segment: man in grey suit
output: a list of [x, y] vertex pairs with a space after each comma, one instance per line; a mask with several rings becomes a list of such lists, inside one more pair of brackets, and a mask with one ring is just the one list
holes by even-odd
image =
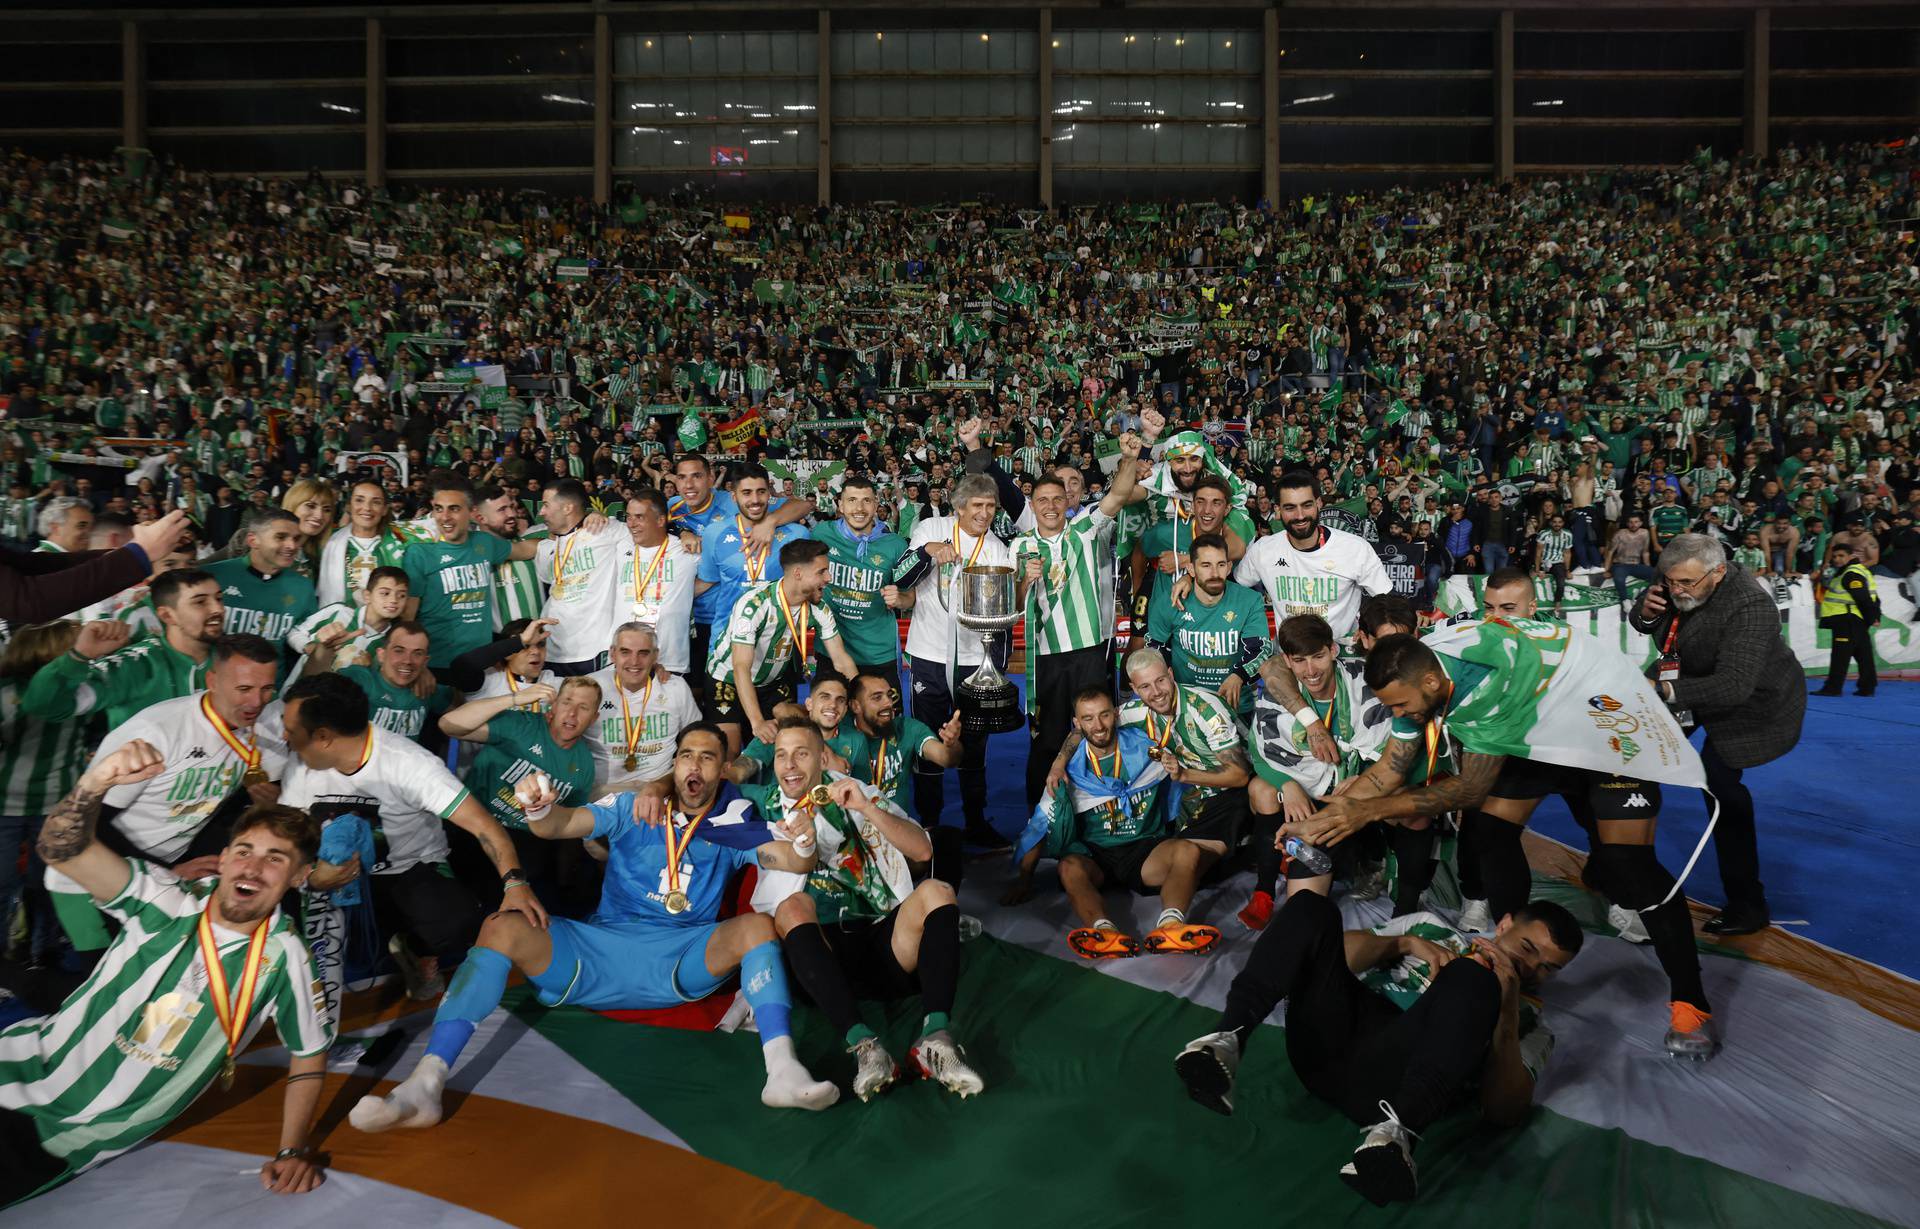
[[1688, 711], [1707, 734], [1702, 756], [1710, 789], [1721, 805], [1715, 845], [1727, 903], [1703, 930], [1718, 937], [1754, 933], [1769, 925], [1769, 912], [1760, 876], [1753, 798], [1741, 779], [1744, 771], [1785, 755], [1799, 740], [1806, 704], [1806, 675], [1782, 636], [1778, 611], [1769, 593], [1746, 570], [1729, 562], [1723, 546], [1708, 535], [1689, 533], [1675, 536], [1658, 557], [1659, 580], [1644, 591], [1629, 613], [1632, 627], [1650, 635], [1663, 656], [1658, 690], [1674, 708]]

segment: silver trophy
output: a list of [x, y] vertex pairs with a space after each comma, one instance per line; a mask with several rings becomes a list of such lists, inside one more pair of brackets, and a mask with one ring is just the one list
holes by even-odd
[[983, 662], [958, 686], [956, 700], [962, 719], [963, 731], [970, 736], [984, 736], [1018, 729], [1025, 723], [1017, 689], [995, 665], [995, 638], [1020, 623], [1023, 616], [1015, 601], [1015, 571], [1009, 566], [971, 566], [963, 568], [954, 579], [958, 600], [949, 604], [960, 626], [980, 634], [985, 652]]

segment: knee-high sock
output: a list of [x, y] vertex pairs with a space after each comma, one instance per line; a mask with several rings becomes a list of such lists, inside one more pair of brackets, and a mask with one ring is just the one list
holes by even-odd
[[1460, 893], [1464, 899], [1486, 899], [1486, 891], [1482, 879], [1480, 856], [1481, 829], [1484, 824], [1502, 822], [1478, 810], [1469, 810], [1461, 814], [1459, 832], [1456, 847], [1456, 867]]
[[786, 935], [783, 944], [786, 956], [802, 986], [838, 1032], [844, 1035], [861, 1023], [857, 1004], [844, 974], [826, 942], [823, 930], [818, 923], [808, 923], [795, 928]]
[[932, 910], [926, 917], [920, 944], [918, 969], [925, 1013], [946, 1016], [952, 1012], [956, 992], [960, 954], [958, 905], [946, 905]]
[[1529, 898], [1531, 877], [1522, 842], [1523, 826], [1489, 816], [1480, 826], [1479, 848], [1482, 883], [1486, 891], [1492, 917], [1496, 921], [1526, 904]]
[[771, 939], [745, 952], [740, 967], [741, 984], [753, 1012], [763, 1045], [789, 1036], [791, 1000], [779, 944]]
[[490, 948], [477, 946], [472, 948], [456, 973], [436, 1013], [427, 1051], [451, 1067], [481, 1021], [500, 1004], [513, 963], [503, 954]]
[[[1652, 845], [1600, 845], [1589, 862], [1588, 882], [1614, 903], [1639, 912], [1659, 962], [1670, 981], [1672, 999], [1686, 1002], [1704, 1012], [1711, 1010], [1704, 991], [1699, 956], [1684, 896], [1678, 893], [1664, 904], [1655, 905], [1673, 888], [1674, 878], [1660, 863]], [[1599, 865], [1596, 883], [1595, 864]]]
[[1275, 894], [1282, 858], [1281, 852], [1274, 847], [1282, 822], [1282, 815], [1253, 812], [1254, 876], [1254, 891], [1263, 891], [1271, 895]]
[[932, 876], [946, 883], [957, 891], [961, 883], [964, 854], [964, 830], [958, 827], [948, 826], [940, 826], [930, 829], [929, 834], [933, 847]]
[[1394, 901], [1394, 916], [1401, 916], [1419, 911], [1421, 895], [1430, 884], [1434, 873], [1433, 850], [1434, 834], [1431, 829], [1415, 829], [1391, 825], [1381, 825], [1387, 828], [1387, 839], [1394, 855], [1397, 871]]

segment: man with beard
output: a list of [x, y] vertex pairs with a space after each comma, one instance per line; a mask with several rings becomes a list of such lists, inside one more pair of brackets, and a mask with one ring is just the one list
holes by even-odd
[[[747, 597], [782, 576], [779, 551], [789, 542], [806, 539], [808, 533], [802, 526], [776, 523], [771, 546], [757, 547], [760, 527], [771, 520], [771, 481], [764, 468], [744, 465], [734, 482], [733, 495], [738, 507], [733, 516], [713, 521], [702, 534], [699, 563], [695, 585], [696, 605], [710, 594], [713, 638], [721, 639], [735, 609]], [[709, 675], [716, 683], [723, 677], [709, 666]]]
[[827, 545], [798, 536], [781, 547], [779, 579], [747, 593], [735, 607], [724, 635], [715, 638], [707, 665], [716, 693], [709, 715], [727, 733], [729, 761], [749, 736], [771, 743], [774, 729], [770, 714], [774, 704], [795, 698], [789, 671], [811, 660], [816, 634], [836, 669], [850, 677], [855, 669], [839, 634], [837, 619], [823, 601], [829, 570]]
[[893, 582], [894, 570], [907, 548], [907, 540], [877, 524], [877, 492], [871, 479], [862, 473], [845, 478], [838, 497], [839, 520], [814, 526], [811, 537], [829, 546], [830, 580], [826, 596], [856, 667], [878, 667], [898, 674], [900, 643], [897, 612], [903, 605], [901, 592]]
[[1376, 1206], [1413, 1199], [1418, 1192], [1412, 1141], [1472, 1091], [1489, 1126], [1512, 1127], [1524, 1122], [1554, 1041], [1528, 992], [1565, 966], [1584, 945], [1580, 926], [1566, 909], [1550, 901], [1531, 901], [1504, 917], [1491, 937], [1468, 938], [1431, 914], [1415, 914], [1372, 929], [1343, 931], [1340, 910], [1323, 894], [1294, 893], [1262, 936], [1231, 986], [1215, 1031], [1193, 1040], [1175, 1058], [1176, 1071], [1194, 1102], [1231, 1116], [1234, 1080], [1245, 1049], [1278, 1004], [1286, 1001], [1285, 1040], [1290, 1063], [1305, 1089], [1369, 1129], [1339, 1177]]
[[859, 1016], [859, 1000], [893, 1001], [919, 994], [923, 1008], [921, 1029], [907, 1059], [918, 1073], [965, 1099], [985, 1088], [951, 1031], [960, 960], [959, 911], [953, 887], [933, 877], [913, 885], [909, 862], [925, 862], [933, 851], [926, 831], [889, 805], [877, 789], [845, 776], [833, 779], [824, 802], [813, 792], [825, 777], [819, 729], [805, 718], [788, 718], [778, 731], [773, 766], [776, 785], [766, 805], [792, 827], [810, 826], [819, 848], [820, 866], [775, 911], [775, 922], [796, 977], [856, 1057], [855, 1093], [864, 1103], [893, 1083], [900, 1070], [877, 1035]]
[[553, 841], [606, 840], [609, 849], [604, 892], [597, 912], [586, 923], [557, 918], [544, 926], [511, 912], [488, 918], [435, 1016], [426, 1054], [408, 1077], [388, 1095], [364, 1097], [348, 1118], [361, 1131], [432, 1127], [442, 1118], [441, 1098], [449, 1071], [480, 1023], [500, 1004], [510, 973], [517, 969], [533, 984], [543, 1004], [600, 1010], [664, 1008], [703, 998], [719, 990], [737, 972], [755, 1017], [768, 1077], [760, 1098], [767, 1106], [824, 1109], [838, 1099], [835, 1085], [814, 1080], [795, 1054], [789, 1031], [790, 996], [772, 919], [760, 912], [719, 919], [724, 894], [735, 873], [746, 866], [803, 873], [816, 866], [812, 823], [772, 828], [724, 778], [726, 739], [715, 726], [700, 722], [680, 732], [664, 823], [639, 818], [634, 794], [621, 794], [586, 808], [557, 807], [558, 791], [545, 774], [533, 773], [519, 781], [514, 792], [533, 836]]
[[204, 570], [219, 583], [226, 612], [221, 628], [227, 633], [261, 636], [273, 644], [285, 645], [290, 631], [318, 609], [315, 585], [295, 570], [303, 544], [297, 517], [286, 511], [271, 509], [249, 516], [243, 524], [246, 555], [209, 563]]
[[[1167, 655], [1177, 682], [1214, 691], [1244, 721], [1251, 719], [1256, 690], [1250, 684], [1268, 654], [1264, 602], [1259, 594], [1229, 579], [1233, 569], [1227, 541], [1217, 533], [1206, 533], [1191, 541], [1189, 566], [1195, 586], [1183, 609], [1175, 610], [1166, 594], [1157, 595], [1147, 619], [1147, 643]], [[1203, 501], [1196, 495], [1196, 508]]]
[[[1276, 507], [1286, 531], [1255, 541], [1236, 567], [1234, 580], [1267, 594], [1275, 625], [1296, 614], [1312, 613], [1325, 618], [1337, 638], [1344, 641], [1352, 632], [1362, 597], [1393, 592], [1393, 586], [1375, 550], [1359, 536], [1321, 525], [1317, 480], [1305, 470], [1292, 470], [1279, 479]], [[1185, 598], [1185, 587], [1176, 587], [1176, 602]]]
[[291, 1055], [276, 1156], [259, 1169], [263, 1188], [285, 1194], [308, 1192], [325, 1180], [321, 1159], [307, 1144], [336, 1027], [314, 989], [318, 983], [312, 959], [280, 901], [308, 882], [319, 844], [319, 826], [298, 810], [274, 805], [251, 807], [235, 821], [217, 858], [217, 880], [184, 883], [140, 858], [126, 858], [97, 839], [96, 830], [105, 796], [144, 785], [166, 771], [166, 754], [144, 740], [131, 738], [98, 759], [47, 817], [37, 842], [38, 855], [124, 926], [92, 976], [55, 1014], [0, 1031], [0, 1064], [9, 1074], [0, 1084], [0, 1206], [24, 1199], [134, 1146], [180, 1115], [217, 1078], [230, 1085], [235, 1060], [269, 1018]]
[[115, 620], [85, 624], [72, 650], [36, 672], [22, 697], [23, 712], [48, 721], [64, 721], [103, 711], [110, 726], [120, 726], [134, 714], [164, 700], [187, 695], [203, 686], [213, 648], [221, 636], [225, 611], [219, 581], [203, 570], [183, 568], [164, 573], [151, 583], [150, 597], [162, 630], [161, 636], [128, 643], [133, 631], [128, 624]]
[[1072, 697], [1085, 688], [1108, 679], [1114, 603], [1112, 588], [1112, 537], [1118, 513], [1133, 496], [1142, 441], [1130, 433], [1120, 440], [1121, 458], [1112, 487], [1086, 516], [1068, 522], [1066, 485], [1051, 475], [1035, 481], [1029, 502], [1037, 528], [1015, 539], [1013, 546], [1019, 600], [1027, 609], [1028, 707], [1032, 734], [1026, 778], [1027, 806], [1038, 803], [1049, 766], [1072, 725]]
[[[181, 878], [195, 878], [210, 871], [212, 859], [225, 844], [224, 828], [211, 822], [231, 796], [244, 789], [254, 802], [272, 802], [283, 758], [256, 742], [255, 725], [274, 693], [279, 648], [256, 636], [222, 636], [215, 644], [204, 691], [158, 702], [115, 726], [101, 742], [94, 759], [102, 762], [121, 746], [138, 739], [159, 752], [163, 769], [105, 794], [109, 823], [100, 836], [113, 851], [173, 869]], [[77, 951], [93, 951], [105, 946], [108, 937], [80, 887], [55, 872], [47, 880], [52, 902]]]
[[[540, 578], [536, 555], [524, 558], [512, 557], [494, 567], [494, 620], [498, 626], [519, 620], [541, 618], [547, 592]], [[509, 543], [524, 541], [537, 545], [549, 539], [549, 528], [543, 524], [532, 524], [529, 513], [516, 495], [497, 484], [488, 484], [475, 490], [473, 520], [478, 527]]]
[[373, 723], [409, 739], [418, 739], [426, 727], [429, 710], [444, 712], [453, 706], [457, 697], [451, 688], [441, 683], [423, 698], [420, 685], [430, 653], [427, 632], [419, 623], [398, 620], [388, 626], [383, 639], [374, 650], [374, 666], [355, 665], [342, 668], [338, 673], [354, 682], [368, 696]]
[[864, 738], [863, 759], [850, 764], [851, 775], [869, 783], [901, 813], [912, 815], [913, 785], [922, 760], [942, 771], [962, 763], [961, 722], [955, 711], [937, 733], [901, 709], [898, 686], [891, 675], [865, 670], [854, 677], [849, 693], [849, 710], [858, 733]]
[[[1147, 528], [1135, 553], [1134, 574], [1141, 578], [1142, 588], [1135, 598], [1136, 617], [1143, 622], [1151, 617], [1152, 604], [1168, 601], [1176, 579], [1191, 574], [1191, 557], [1194, 544], [1203, 537], [1218, 535], [1225, 544], [1230, 565], [1246, 554], [1248, 543], [1226, 526], [1231, 507], [1231, 491], [1225, 480], [1207, 472], [1194, 475], [1188, 505], [1173, 504], [1174, 515]], [[1180, 480], [1182, 470], [1174, 470], [1176, 482]], [[1146, 580], [1151, 575], [1150, 588]]]
[[[957, 712], [954, 687], [986, 658], [982, 636], [958, 625], [950, 602], [957, 601], [960, 572], [971, 566], [1011, 568], [1012, 558], [1008, 546], [991, 531], [1000, 500], [992, 477], [969, 473], [954, 482], [950, 495], [953, 515], [925, 517], [914, 528], [908, 553], [902, 556], [893, 581], [902, 592], [914, 590], [913, 615], [906, 643], [915, 717], [929, 728], [943, 728]], [[959, 773], [962, 798], [962, 822], [949, 823], [944, 814], [944, 766], [926, 760], [914, 772], [915, 815], [933, 831], [933, 875], [958, 888], [965, 841], [993, 847], [1007, 844], [986, 820], [986, 737], [964, 738]]]

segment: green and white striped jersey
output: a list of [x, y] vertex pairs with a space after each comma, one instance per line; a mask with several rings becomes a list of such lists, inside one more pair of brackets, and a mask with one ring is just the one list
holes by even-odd
[[[1151, 711], [1141, 699], [1130, 700], [1119, 709], [1119, 726], [1142, 726], [1152, 741], [1173, 751], [1183, 767], [1200, 771], [1217, 771], [1227, 766], [1227, 756], [1245, 746], [1248, 734], [1234, 713], [1216, 694], [1194, 686], [1177, 684], [1175, 712], [1165, 717]], [[1216, 787], [1191, 787], [1187, 791], [1188, 800], [1204, 800], [1221, 791]], [[1183, 810], [1190, 814], [1192, 809], [1183, 804]]]
[[1538, 534], [1537, 543], [1539, 550], [1539, 568], [1549, 569], [1566, 561], [1572, 546], [1572, 535], [1567, 529], [1557, 530], [1548, 529]]
[[104, 657], [89, 660], [69, 651], [38, 670], [23, 692], [21, 702], [24, 711], [43, 720], [65, 721], [75, 717], [105, 711], [109, 727], [118, 727], [139, 712], [161, 702], [187, 695], [204, 688], [208, 661], [195, 662], [172, 647], [163, 637], [137, 640]]
[[[796, 650], [788, 621], [779, 600], [780, 584], [777, 580], [752, 591], [736, 604], [724, 635], [715, 636], [706, 668], [714, 680], [733, 680], [732, 647], [735, 643], [753, 646], [752, 682], [757, 689], [782, 675]], [[838, 623], [829, 605], [821, 604], [795, 606], [790, 611], [796, 626], [802, 618], [809, 620], [806, 632], [810, 648], [817, 648], [825, 640], [839, 637]]]
[[1037, 621], [1030, 619], [1027, 633], [1041, 655], [1091, 648], [1111, 636], [1113, 617], [1112, 540], [1116, 522], [1096, 506], [1067, 524], [1050, 539], [1037, 530], [1017, 536], [1013, 543], [1015, 577], [1024, 577], [1027, 557], [1039, 557], [1042, 573], [1029, 589], [1028, 608]]
[[[101, 910], [125, 927], [91, 974], [54, 1015], [23, 1022], [0, 1032], [0, 1106], [34, 1118], [43, 1148], [77, 1171], [131, 1148], [180, 1115], [214, 1080], [226, 1058], [226, 1042], [210, 999], [195, 930], [216, 881], [184, 884], [140, 859], [131, 859], [129, 884]], [[270, 1018], [291, 1053], [304, 1057], [325, 1053], [336, 1033], [311, 956], [285, 912], [270, 917], [265, 959], [242, 1045]], [[215, 936], [229, 987], [238, 988], [250, 936], [215, 926]]]
[[84, 770], [89, 748], [97, 732], [96, 722], [85, 720], [48, 721], [25, 713], [20, 705], [25, 686], [17, 680], [0, 685], [0, 815], [42, 817], [68, 792]]
[[[533, 560], [507, 560], [495, 565], [493, 616], [495, 631], [515, 620], [540, 618], [546, 601], [547, 591], [539, 576], [537, 563]], [[520, 535], [519, 541], [546, 541], [550, 536], [546, 525], [535, 525]]]

